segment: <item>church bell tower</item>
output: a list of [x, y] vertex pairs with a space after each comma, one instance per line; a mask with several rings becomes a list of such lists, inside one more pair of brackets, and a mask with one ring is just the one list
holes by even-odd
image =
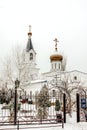
[[31, 36], [32, 36], [31, 27], [32, 26], [29, 26], [28, 39], [27, 46], [26, 44], [26, 49], [25, 62], [31, 64], [32, 64], [33, 67], [37, 66], [36, 65], [36, 53], [33, 46]]
[[33, 80], [37, 79], [38, 78], [38, 74], [39, 68], [36, 68], [36, 53], [34, 49], [31, 37], [32, 37], [31, 26], [29, 25], [28, 40], [26, 47], [23, 54], [23, 57], [25, 69], [24, 72], [25, 70], [25, 78], [27, 82]]

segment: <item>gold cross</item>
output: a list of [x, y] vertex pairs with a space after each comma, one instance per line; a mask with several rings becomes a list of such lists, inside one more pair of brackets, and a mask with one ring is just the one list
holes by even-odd
[[55, 41], [55, 51], [57, 51], [57, 43], [59, 42], [57, 38], [56, 38], [52, 41]]

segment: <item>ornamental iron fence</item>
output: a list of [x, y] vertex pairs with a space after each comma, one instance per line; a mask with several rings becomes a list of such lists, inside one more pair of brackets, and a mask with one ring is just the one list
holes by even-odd
[[[0, 125], [16, 124], [15, 125], [19, 122], [19, 124], [48, 124], [53, 123], [53, 124], [61, 122], [62, 126], [64, 124], [62, 123], [66, 121], [65, 116], [64, 109], [65, 111], [65, 102], [62, 101], [65, 101], [65, 95], [62, 94], [61, 97], [61, 99], [58, 94], [54, 95], [52, 95], [49, 93], [36, 93], [32, 95], [32, 93], [31, 91], [28, 95], [26, 91], [22, 92], [22, 91], [16, 93], [16, 95], [15, 96], [15, 91], [10, 89], [9, 91], [5, 93], [0, 92]], [[16, 97], [16, 102], [15, 100]], [[16, 108], [15, 106], [16, 104]], [[16, 112], [16, 116], [15, 114]], [[64, 117], [64, 120], [63, 119]]]

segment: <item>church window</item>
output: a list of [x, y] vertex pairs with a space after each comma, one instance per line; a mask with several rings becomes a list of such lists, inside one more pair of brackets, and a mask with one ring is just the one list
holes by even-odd
[[30, 60], [33, 60], [33, 53], [30, 53]]
[[30, 99], [32, 99], [32, 91], [30, 91]]
[[59, 65], [59, 70], [60, 68], [60, 63]]
[[57, 96], [56, 95], [56, 91], [54, 89], [53, 91], [53, 97]]
[[55, 70], [56, 68], [56, 62], [55, 64]]

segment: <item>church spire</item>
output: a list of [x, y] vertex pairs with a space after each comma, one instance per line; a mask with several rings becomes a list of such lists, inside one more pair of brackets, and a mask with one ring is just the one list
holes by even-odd
[[34, 50], [33, 45], [31, 39], [32, 34], [31, 29], [31, 25], [29, 25], [29, 30], [28, 35], [29, 37], [26, 48], [26, 52], [29, 52], [31, 49]]

